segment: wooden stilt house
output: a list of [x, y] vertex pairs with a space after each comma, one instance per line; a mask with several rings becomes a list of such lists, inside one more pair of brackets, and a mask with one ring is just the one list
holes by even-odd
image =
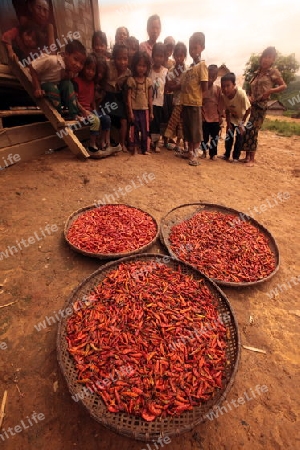
[[[80, 141], [87, 139], [89, 131], [87, 127], [74, 131], [70, 128], [64, 128], [69, 131], [60, 139], [56, 133], [66, 125], [64, 120], [46, 99], [36, 101], [33, 97], [33, 93], [28, 69], [24, 68], [19, 64], [9, 62], [4, 45], [0, 41], [0, 157], [12, 163], [29, 160], [40, 155], [63, 147], [68, 146], [73, 153], [79, 156], [89, 157]], [[67, 37], [71, 35], [80, 40], [90, 52], [91, 48], [91, 38], [94, 31], [100, 29], [98, 0], [48, 0], [50, 19], [54, 27], [55, 39], [58, 48], [62, 51]], [[20, 16], [26, 4], [26, 0], [0, 0], [0, 39], [5, 31], [18, 26]], [[5, 158], [10, 154], [18, 154], [19, 158]]]

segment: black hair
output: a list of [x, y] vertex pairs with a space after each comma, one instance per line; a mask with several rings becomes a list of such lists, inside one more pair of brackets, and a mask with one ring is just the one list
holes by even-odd
[[173, 53], [174, 58], [176, 54], [180, 52], [183, 52], [184, 54], [185, 59], [187, 55], [187, 49], [186, 45], [182, 42], [179, 42], [175, 45]]
[[137, 39], [133, 36], [131, 36], [127, 38], [126, 41], [125, 45], [128, 47], [133, 47], [134, 45], [137, 49], [138, 52], [139, 47], [139, 43], [138, 39]]
[[91, 65], [91, 64], [95, 64], [96, 70], [95, 74], [94, 81], [96, 81], [98, 77], [98, 68], [97, 59], [93, 54], [89, 54], [86, 59], [82, 70], [80, 71], [79, 76], [79, 77], [83, 76], [83, 74], [85, 67]]
[[35, 24], [35, 22], [30, 21], [26, 21], [26, 23], [22, 24], [20, 24], [18, 28], [19, 30], [20, 35], [24, 34], [25, 32], [31, 35], [34, 34], [35, 34], [36, 39], [37, 43], [37, 47], [39, 47], [41, 45], [42, 39], [40, 28], [39, 26]]
[[124, 29], [126, 30], [128, 38], [129, 36], [129, 32], [128, 28], [127, 28], [123, 26], [120, 27], [119, 26], [116, 30], [115, 37], [116, 38], [118, 31], [123, 28]]
[[234, 73], [231, 72], [226, 74], [222, 77], [221, 78], [221, 83], [223, 82], [230, 81], [234, 84], [236, 84], [236, 77]]
[[146, 72], [145, 76], [148, 76], [150, 71], [151, 65], [151, 60], [149, 55], [145, 52], [137, 52], [133, 55], [131, 67], [133, 77], [138, 76], [136, 68], [138, 64], [141, 60], [144, 60], [146, 64], [147, 68], [147, 72]]
[[99, 39], [101, 43], [102, 43], [107, 46], [107, 38], [106, 33], [105, 33], [102, 31], [97, 31], [93, 33], [92, 40], [92, 48], [94, 48], [96, 40], [97, 39]]
[[269, 56], [273, 57], [274, 59], [275, 60], [277, 56], [277, 52], [275, 48], [270, 46], [271, 47], [268, 47], [263, 51], [261, 55], [260, 60], [264, 57]]
[[205, 36], [203, 32], [196, 32], [190, 37], [189, 42], [189, 43], [193, 42], [197, 44], [202, 46], [204, 50], [205, 46]]
[[84, 45], [78, 40], [73, 40], [67, 44], [65, 48], [65, 52], [70, 54], [78, 52], [86, 56], [86, 49]]
[[98, 83], [99, 86], [105, 87], [108, 79], [108, 65], [106, 59], [102, 57], [98, 57], [97, 59], [96, 57], [97, 63], [97, 77], [99, 73], [101, 68], [103, 68], [103, 77], [101, 81], [100, 80], [100, 84]]
[[160, 26], [161, 28], [161, 22], [160, 17], [156, 14], [151, 16], [150, 16], [147, 21], [147, 29], [148, 31], [149, 27], [153, 21], [154, 22], [155, 20], [159, 21]]
[[120, 53], [122, 51], [126, 50], [128, 53], [128, 49], [126, 45], [122, 44], [115, 44], [112, 51], [112, 59], [115, 60], [119, 52]]
[[[27, 0], [26, 2], [28, 6], [31, 5], [32, 5], [37, 1], [35, 0]], [[50, 6], [49, 1], [50, 0], [45, 0], [45, 1], [48, 5], [49, 6]]]
[[152, 50], [152, 58], [153, 58], [155, 54], [159, 53], [163, 53], [165, 58], [167, 55], [167, 50], [166, 46], [162, 43], [155, 43]]

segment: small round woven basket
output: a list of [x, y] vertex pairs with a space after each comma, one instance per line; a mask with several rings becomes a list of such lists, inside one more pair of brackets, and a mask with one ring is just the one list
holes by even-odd
[[190, 266], [166, 255], [152, 254], [142, 254], [107, 263], [82, 282], [74, 291], [64, 306], [64, 310], [71, 307], [77, 299], [90, 294], [104, 279], [109, 272], [118, 268], [120, 264], [138, 261], [153, 262], [166, 265], [170, 268], [191, 276], [196, 280], [203, 280], [215, 299], [217, 305], [218, 313], [227, 317], [225, 322], [227, 346], [226, 351], [226, 357], [227, 363], [221, 388], [216, 391], [214, 396], [207, 401], [203, 401], [199, 406], [194, 407], [192, 411], [187, 411], [176, 417], [158, 418], [150, 423], [140, 417], [123, 413], [112, 413], [108, 412], [104, 403], [99, 395], [93, 391], [79, 400], [83, 386], [77, 382], [78, 375], [73, 358], [69, 352], [66, 338], [67, 334], [66, 329], [68, 317], [64, 317], [59, 324], [57, 338], [57, 345], [58, 361], [72, 396], [85, 407], [91, 416], [106, 427], [122, 435], [143, 441], [154, 441], [163, 436], [171, 437], [191, 430], [198, 424], [207, 419], [206, 415], [219, 406], [225, 399], [234, 381], [240, 356], [240, 345], [237, 321], [227, 298], [217, 285], [204, 275]]
[[125, 257], [144, 252], [147, 250], [155, 243], [159, 236], [159, 226], [155, 218], [148, 213], [139, 208], [131, 206], [132, 205], [122, 204], [122, 205], [133, 209], [138, 210], [147, 215], [152, 219], [156, 227], [157, 232], [154, 238], [145, 245], [134, 250], [128, 252], [118, 253], [98, 253], [88, 252], [79, 248], [71, 243], [68, 237], [68, 232], [74, 221], [82, 214], [88, 211], [101, 208], [103, 206], [116, 206], [121, 204], [113, 205], [115, 204], [104, 204], [106, 205], [98, 206], [92, 205], [84, 207], [72, 213], [67, 220], [65, 224], [64, 231], [64, 237], [67, 242], [73, 250], [86, 256], [97, 258], [103, 260], [111, 260]]
[[172, 250], [169, 238], [173, 226], [178, 224], [191, 218], [196, 214], [204, 210], [209, 211], [216, 211], [226, 215], [230, 214], [236, 216], [238, 220], [242, 217], [242, 221], [247, 221], [260, 231], [268, 240], [268, 244], [275, 258], [276, 266], [272, 273], [271, 273], [265, 278], [249, 282], [229, 282], [214, 278], [210, 278], [216, 283], [221, 286], [238, 287], [247, 287], [257, 285], [269, 280], [278, 271], [280, 263], [279, 249], [278, 248], [274, 238], [269, 231], [254, 219], [234, 209], [215, 204], [201, 203], [195, 203], [193, 204], [184, 204], [174, 208], [163, 217], [160, 227], [160, 239], [162, 243], [166, 248], [169, 254], [176, 259], [180, 259]]

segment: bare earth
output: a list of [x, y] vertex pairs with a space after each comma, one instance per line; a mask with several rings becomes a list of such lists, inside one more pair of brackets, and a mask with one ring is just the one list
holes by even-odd
[[[256, 219], [269, 229], [277, 241], [281, 256], [281, 268], [272, 280], [255, 288], [239, 290], [224, 288], [237, 316], [242, 344], [264, 350], [266, 354], [241, 349], [241, 359], [235, 382], [224, 405], [254, 391], [257, 385], [266, 385], [267, 391], [237, 407], [233, 406], [216, 419], [197, 426], [194, 431], [172, 439], [170, 444], [164, 446], [169, 450], [224, 450], [272, 450], [300, 448], [299, 437], [299, 374], [296, 369], [299, 364], [299, 285], [300, 279], [299, 250], [299, 213], [300, 137], [285, 138], [265, 131], [260, 136], [260, 144], [255, 168], [247, 168], [240, 164], [229, 164], [220, 160], [213, 162], [206, 160], [198, 167], [192, 167], [163, 148], [161, 154], [148, 156], [123, 154], [103, 160], [79, 161], [67, 150], [44, 156], [37, 160], [16, 165], [0, 172], [0, 180], [2, 187], [0, 229], [2, 251], [22, 240], [38, 235], [39, 239], [11, 256], [0, 259], [0, 306], [13, 302], [17, 303], [0, 309], [0, 403], [5, 389], [9, 391], [2, 431], [1, 448], [8, 450], [74, 450], [138, 450], [154, 448], [109, 431], [92, 419], [82, 407], [73, 401], [56, 361], [56, 343], [57, 323], [38, 332], [34, 326], [61, 309], [73, 289], [99, 266], [99, 261], [76, 254], [64, 242], [63, 229], [66, 219], [73, 211], [102, 199], [120, 188], [124, 188], [145, 173], [154, 173], [155, 179], [121, 197], [120, 201], [142, 208], [159, 220], [172, 208], [183, 203], [203, 202], [216, 203], [246, 212], [260, 207], [268, 199], [273, 206], [255, 215]], [[44, 414], [45, 418], [30, 426], [27, 418], [34, 412]], [[20, 425], [22, 420], [29, 428], [12, 436], [7, 429]], [[288, 199], [275, 205], [274, 199], [280, 193], [289, 193]], [[270, 291], [282, 284], [278, 295], [273, 299]], [[58, 230], [50, 233], [44, 231], [47, 224]], [[151, 251], [164, 251], [157, 244]]]

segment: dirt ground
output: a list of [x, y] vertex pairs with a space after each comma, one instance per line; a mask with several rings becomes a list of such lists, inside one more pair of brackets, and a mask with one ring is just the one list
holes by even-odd
[[[229, 164], [221, 160], [203, 161], [199, 167], [192, 167], [165, 149], [159, 154], [147, 156], [122, 154], [103, 160], [79, 161], [67, 150], [44, 156], [34, 161], [18, 164], [0, 172], [0, 181], [2, 189], [0, 227], [2, 253], [10, 246], [19, 246], [16, 253], [0, 260], [0, 358], [0, 403], [5, 389], [9, 392], [0, 445], [4, 450], [74, 450], [130, 450], [155, 449], [154, 443], [150, 445], [121, 436], [105, 428], [92, 419], [81, 406], [73, 401], [59, 369], [56, 357], [57, 322], [39, 331], [34, 326], [61, 309], [73, 289], [99, 266], [99, 261], [74, 253], [63, 240], [63, 229], [66, 219], [73, 211], [102, 199], [135, 181], [145, 173], [154, 174], [155, 179], [123, 195], [119, 200], [148, 211], [159, 221], [170, 209], [182, 203], [203, 202], [217, 203], [245, 212], [257, 208], [260, 212], [253, 216], [273, 233], [280, 250], [281, 264], [279, 271], [269, 282], [247, 289], [223, 289], [230, 301], [237, 317], [242, 344], [262, 349], [267, 353], [258, 353], [242, 348], [240, 363], [235, 381], [224, 405], [254, 391], [258, 385], [265, 385], [267, 390], [241, 405], [233, 406], [217, 418], [197, 426], [193, 431], [171, 439], [171, 443], [163, 447], [169, 450], [237, 450], [274, 450], [299, 448], [299, 372], [298, 332], [300, 323], [299, 292], [300, 273], [299, 256], [299, 213], [300, 137], [283, 138], [269, 132], [261, 132], [256, 167], [247, 169], [243, 164]], [[22, 422], [28, 426], [11, 436], [9, 428], [13, 429]], [[31, 424], [27, 419], [34, 412], [45, 415]], [[284, 201], [279, 200], [279, 193], [289, 193]], [[158, 244], [150, 250], [164, 252]], [[260, 209], [268, 198], [271, 206]], [[272, 298], [271, 291], [276, 288], [279, 294]], [[48, 223], [51, 232], [45, 230]], [[1, 308], [11, 302], [15, 304]]]

